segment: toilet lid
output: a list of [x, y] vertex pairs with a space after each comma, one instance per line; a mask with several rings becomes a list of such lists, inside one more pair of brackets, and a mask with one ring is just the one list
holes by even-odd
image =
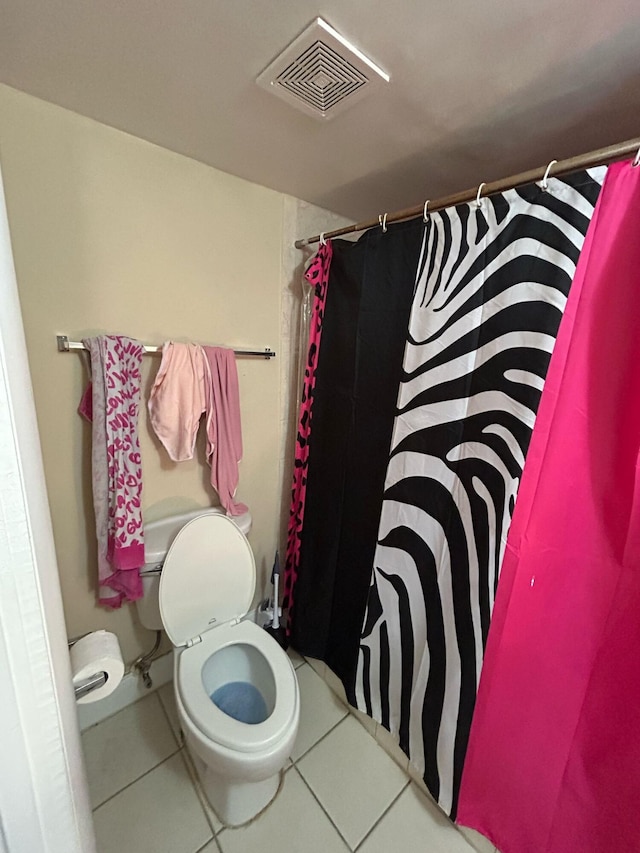
[[246, 537], [227, 516], [202, 515], [187, 523], [177, 534], [167, 554], [160, 577], [159, 600], [163, 625], [174, 646], [191, 645], [190, 641], [200, 636], [209, 629], [245, 615], [253, 598], [256, 577], [254, 556]]

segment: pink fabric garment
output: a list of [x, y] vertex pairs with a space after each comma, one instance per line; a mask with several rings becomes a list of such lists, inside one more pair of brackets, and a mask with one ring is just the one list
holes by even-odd
[[144, 347], [135, 340], [119, 336], [100, 336], [82, 341], [90, 352], [92, 381], [90, 399], [86, 391], [80, 405], [80, 413], [92, 422], [92, 480], [98, 549], [99, 603], [115, 609], [125, 601], [134, 601], [142, 596], [142, 585], [138, 570], [145, 563], [141, 498], [142, 488], [141, 456], [137, 428], [141, 387], [141, 361]]
[[[291, 615], [294, 599], [294, 589], [297, 578], [300, 558], [300, 538], [303, 526], [306, 494], [309, 447], [309, 439], [311, 431], [313, 396], [322, 333], [324, 312], [333, 248], [329, 241], [320, 247], [305, 273], [305, 278], [314, 288], [314, 296], [309, 331], [309, 337], [300, 408], [298, 418], [291, 503], [289, 517], [287, 537], [287, 548], [284, 573], [284, 606], [288, 607]], [[290, 633], [291, 618], [289, 618], [286, 632]]]
[[547, 377], [508, 538], [461, 787], [457, 821], [485, 833], [503, 853], [607, 853], [639, 850], [640, 762], [640, 170], [624, 162], [610, 167], [585, 241]]
[[153, 429], [172, 460], [178, 462], [193, 458], [196, 437], [200, 419], [205, 409], [204, 372], [204, 359], [201, 347], [195, 344], [179, 343], [169, 341], [164, 343], [161, 363], [153, 385], [148, 403], [148, 409]]
[[204, 393], [206, 409], [207, 457], [211, 466], [211, 483], [218, 493], [221, 503], [228, 515], [235, 516], [248, 512], [248, 506], [233, 499], [239, 482], [238, 464], [243, 456], [238, 379], [234, 351], [228, 348], [204, 346], [202, 350], [204, 354]]

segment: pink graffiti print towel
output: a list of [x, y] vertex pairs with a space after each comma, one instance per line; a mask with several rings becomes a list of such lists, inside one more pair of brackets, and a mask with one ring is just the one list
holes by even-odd
[[99, 603], [111, 608], [119, 608], [124, 601], [134, 601], [142, 596], [142, 585], [138, 570], [144, 563], [142, 508], [142, 471], [138, 429], [138, 418], [141, 390], [141, 362], [144, 348], [139, 342], [122, 336], [100, 336], [82, 340], [90, 353], [92, 381], [86, 391], [80, 405], [80, 413], [92, 422], [92, 482], [98, 551]]
[[547, 377], [509, 533], [461, 787], [458, 821], [484, 832], [503, 853], [616, 853], [640, 850], [640, 442], [640, 168], [621, 162], [610, 167], [584, 244]]

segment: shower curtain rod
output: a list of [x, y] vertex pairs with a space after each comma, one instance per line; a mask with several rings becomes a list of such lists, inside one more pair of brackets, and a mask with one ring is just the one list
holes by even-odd
[[321, 237], [326, 239], [369, 229], [377, 226], [414, 218], [424, 215], [426, 209], [431, 212], [511, 189], [550, 177], [559, 177], [576, 171], [610, 163], [640, 152], [640, 137], [559, 161], [553, 161], [547, 166], [540, 167], [492, 182], [482, 183], [477, 187], [429, 201], [424, 204], [387, 214], [382, 214], [375, 219], [357, 223], [308, 238], [296, 240], [294, 246], [299, 249], [320, 241]]
[[[87, 349], [81, 341], [70, 341], [66, 335], [56, 335], [58, 352], [82, 351]], [[246, 356], [262, 357], [266, 359], [274, 358], [277, 353], [268, 346], [261, 350], [257, 349], [234, 349], [235, 355]], [[144, 345], [144, 354], [157, 354], [162, 352], [162, 346], [148, 345]]]

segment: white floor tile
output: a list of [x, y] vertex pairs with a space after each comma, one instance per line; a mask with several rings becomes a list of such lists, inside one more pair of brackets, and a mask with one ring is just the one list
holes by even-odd
[[296, 673], [300, 689], [301, 712], [298, 734], [292, 753], [292, 757], [295, 762], [300, 757], [347, 714], [348, 710], [338, 699], [321, 677], [317, 675], [310, 666], [305, 665], [297, 668]]
[[348, 715], [343, 721], [305, 755], [296, 766], [348, 844], [353, 848], [359, 844], [381, 815], [408, 783], [408, 777], [378, 745], [353, 716]]
[[441, 811], [420, 793], [412, 783], [400, 796], [358, 849], [358, 853], [386, 853], [397, 850], [408, 853], [473, 853], [473, 849]]
[[204, 811], [204, 812], [215, 834], [221, 829], [223, 825], [208, 801], [197, 776], [193, 761], [186, 747], [182, 752], [183, 758], [187, 767], [188, 772]]
[[244, 828], [222, 830], [217, 838], [222, 853], [309, 853], [348, 853], [349, 849], [318, 804], [294, 767], [285, 774], [284, 785], [277, 798], [261, 817]]
[[370, 717], [365, 713], [353, 707], [349, 707], [349, 711], [355, 718], [371, 735], [375, 737], [378, 724], [375, 720]]
[[220, 853], [220, 849], [215, 839], [214, 838], [202, 848], [198, 853]]
[[96, 833], [98, 853], [196, 853], [212, 838], [212, 833], [190, 780], [181, 755], [176, 754], [100, 807], [94, 813], [94, 825]]
[[376, 740], [392, 759], [397, 764], [406, 772], [408, 772], [409, 762], [408, 757], [399, 746], [398, 738], [390, 733], [382, 724], [377, 724], [375, 736]]
[[290, 647], [288, 648], [287, 653], [293, 664], [296, 669], [300, 666], [305, 662], [303, 657], [296, 651]]
[[[245, 829], [224, 829], [201, 791], [185, 750], [172, 756], [178, 747], [179, 727], [172, 683], [83, 733], [83, 738], [99, 853], [283, 853], [348, 853], [349, 848], [360, 853], [425, 853], [495, 853], [492, 843], [471, 829], [454, 826], [414, 784], [407, 786], [407, 775], [348, 710], [317, 672], [296, 653], [291, 652], [301, 693], [301, 720], [292, 758], [299, 763], [287, 771], [282, 792], [263, 815]], [[385, 731], [380, 738], [396, 757], [399, 749]], [[376, 723], [361, 715], [370, 730], [376, 731]], [[322, 672], [325, 665], [313, 661]]]
[[85, 731], [82, 736], [92, 807], [96, 807], [165, 759], [178, 748], [157, 696], [152, 694]]
[[167, 716], [178, 745], [182, 746], [183, 742], [180, 721], [178, 715], [175, 699], [174, 687], [173, 680], [159, 688], [157, 692], [162, 705]]
[[485, 836], [473, 829], [468, 827], [458, 826], [458, 829], [472, 847], [478, 853], [495, 853], [496, 848]]
[[330, 688], [347, 707], [348, 703], [344, 686], [340, 678], [326, 665], [323, 678]]
[[326, 669], [326, 664], [321, 660], [309, 657], [304, 658], [308, 664], [312, 667], [317, 674], [323, 677]]
[[409, 760], [408, 764], [407, 771], [410, 777], [418, 786], [422, 790], [427, 791], [426, 784], [424, 781], [424, 778], [421, 771], [413, 764]]

